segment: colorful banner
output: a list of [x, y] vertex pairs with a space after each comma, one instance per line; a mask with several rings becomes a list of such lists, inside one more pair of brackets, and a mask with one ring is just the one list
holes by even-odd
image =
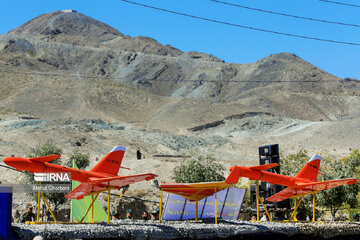
[[[185, 205], [183, 216], [181, 220], [184, 220], [195, 219], [196, 213], [196, 202], [191, 202], [187, 200], [186, 204]], [[198, 202], [198, 218], [200, 219], [202, 215], [204, 206], [205, 204], [205, 200], [206, 200], [205, 198], [199, 201]]]
[[[203, 213], [201, 217], [202, 219], [211, 218], [215, 218], [215, 194], [207, 198]], [[221, 191], [217, 192], [217, 216], [220, 217], [222, 209], [223, 206], [225, 202], [226, 196], [229, 190], [229, 188]]]
[[[186, 199], [180, 196], [175, 194], [171, 194], [167, 199], [165, 207], [162, 215], [164, 216], [165, 215], [166, 217], [166, 220], [181, 220], [183, 214], [184, 208], [185, 202], [186, 204]], [[165, 218], [161, 218], [164, 219], [165, 219]]]
[[225, 204], [224, 204], [221, 216], [222, 219], [228, 219], [230, 220], [237, 219], [239, 215], [246, 193], [247, 189], [239, 189], [229, 188], [234, 190], [229, 190], [227, 195]]
[[[238, 219], [240, 211], [247, 189], [232, 188], [228, 188], [218, 192], [217, 195], [217, 215], [223, 219], [231, 219], [235, 220]], [[175, 194], [170, 193], [167, 199], [162, 216], [162, 220], [186, 220], [195, 219], [196, 213], [196, 202], [191, 202], [180, 196]], [[213, 195], [198, 201], [198, 218], [201, 219], [210, 218], [214, 218], [215, 214], [215, 196]]]
[[[81, 221], [82, 218], [88, 208], [91, 204], [92, 201], [91, 196], [87, 196], [82, 199], [79, 200], [71, 199], [71, 221]], [[97, 222], [107, 221], [107, 214], [104, 209], [101, 205], [97, 198], [96, 199], [93, 206], [94, 210], [93, 213], [94, 221]], [[91, 222], [91, 209], [86, 216], [84, 220], [84, 222]], [[76, 181], [72, 181], [72, 189], [76, 188], [80, 183]], [[74, 168], [78, 169], [74, 161], [73, 166]]]

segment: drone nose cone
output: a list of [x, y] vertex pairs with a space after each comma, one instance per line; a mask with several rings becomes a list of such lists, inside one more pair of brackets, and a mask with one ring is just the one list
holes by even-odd
[[14, 158], [13, 157], [10, 157], [3, 159], [3, 162], [7, 165], [11, 166], [11, 165], [14, 161], [13, 162]]
[[3, 160], [4, 163], [9, 166], [19, 170], [26, 170], [28, 166], [28, 159], [16, 157], [8, 157]]

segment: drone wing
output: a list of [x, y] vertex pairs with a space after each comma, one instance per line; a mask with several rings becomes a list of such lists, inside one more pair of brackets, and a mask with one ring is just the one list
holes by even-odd
[[191, 201], [193, 201], [200, 200], [204, 198], [212, 195], [216, 192], [218, 192], [224, 189], [234, 185], [235, 184], [229, 184], [225, 182], [209, 182], [205, 183], [164, 183], [160, 185], [160, 189], [172, 193], [179, 195]]
[[346, 179], [334, 180], [318, 182], [301, 184], [298, 184], [297, 189], [302, 189], [312, 191], [317, 191], [328, 190], [328, 189], [344, 185], [351, 185], [357, 183], [359, 180], [355, 178], [349, 178], [351, 179]]
[[360, 181], [359, 180], [355, 178], [351, 178], [349, 179], [334, 180], [326, 181], [309, 183], [299, 184], [295, 187], [289, 187], [285, 189], [266, 199], [268, 201], [277, 202], [282, 201], [288, 198], [290, 198], [296, 195], [304, 195], [309, 194], [315, 191], [317, 191], [328, 190], [328, 189], [344, 185], [351, 185], [356, 183]]
[[296, 195], [296, 189], [292, 188], [289, 187], [281, 191], [266, 199], [268, 201], [275, 202], [279, 202], [289, 198], [295, 195]]
[[148, 180], [154, 179], [157, 175], [150, 173], [144, 173], [146, 174], [141, 174], [125, 176], [118, 176], [114, 177], [102, 178], [90, 179], [89, 181], [81, 183], [80, 185], [70, 192], [65, 196], [66, 198], [77, 199], [81, 199], [85, 196], [89, 195], [89, 194], [101, 191], [111, 187], [118, 189], [122, 187], [127, 185], [145, 180], [150, 181]]

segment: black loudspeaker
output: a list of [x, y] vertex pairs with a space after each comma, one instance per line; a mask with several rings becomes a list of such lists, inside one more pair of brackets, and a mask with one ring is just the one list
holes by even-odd
[[[266, 145], [259, 147], [259, 164], [261, 165], [273, 163], [278, 163], [279, 165], [278, 167], [272, 168], [265, 171], [280, 174], [280, 167], [279, 144], [273, 144], [271, 145]], [[259, 187], [259, 194], [264, 200], [271, 196], [281, 191], [286, 188], [280, 185], [273, 185], [267, 182], [262, 181]], [[271, 202], [265, 201], [264, 203], [267, 207], [284, 208], [289, 207], [290, 203], [289, 199], [281, 202]], [[251, 197], [251, 204], [252, 208], [256, 208], [256, 185], [251, 185], [250, 191]]]
[[279, 149], [279, 145], [278, 144], [274, 144], [272, 145], [266, 145], [259, 147], [259, 164], [261, 165], [273, 163], [278, 163], [279, 165], [279, 166], [271, 169], [268, 169], [267, 171], [280, 174], [280, 163]]

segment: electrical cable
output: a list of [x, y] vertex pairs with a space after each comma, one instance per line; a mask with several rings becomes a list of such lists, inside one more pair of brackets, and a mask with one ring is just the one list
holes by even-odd
[[[98, 76], [78, 75], [71, 75], [51, 73], [39, 72], [26, 72], [16, 71], [0, 70], [0, 72], [3, 72], [15, 74], [33, 75], [40, 76], [65, 77], [72, 78], [97, 79], [102, 79], [122, 81], [127, 81], [131, 80], [127, 78], [105, 77]], [[224, 80], [223, 82], [229, 82], [260, 83], [281, 83], [285, 82], [302, 83], [308, 83], [331, 82], [340, 82], [345, 81], [342, 79], [338, 80], [332, 79], [327, 80], [290, 80]], [[181, 79], [177, 80], [169, 79], [147, 79], [143, 78], [143, 79], [132, 80], [134, 81], [141, 82], [159, 81], [174, 82], [178, 83], [179, 82], [200, 82], [204, 83], [207, 82], [212, 82], [219, 83], [223, 81], [219, 80], [221, 79], [215, 80], [210, 80], [212, 79], [206, 80], [191, 80]]]
[[120, 1], [135, 5], [136, 5], [161, 11], [174, 14], [188, 17], [202, 20], [217, 23], [236, 27], [258, 31], [269, 33], [291, 37], [301, 38], [311, 40], [334, 43], [339, 44], [344, 44], [349, 45], [360, 46], [360, 43], [341, 41], [334, 40], [315, 37], [311, 37], [302, 35], [287, 33], [270, 30], [242, 25], [232, 23], [219, 20], [212, 19], [188, 14], [165, 9], [156, 7], [131, 1], [125, 0], [120, 0]]
[[242, 8], [246, 9], [251, 10], [262, 12], [279, 15], [283, 16], [296, 18], [301, 19], [326, 23], [342, 25], [347, 26], [356, 27], [360, 27], [360, 25], [333, 21], [326, 20], [300, 16], [288, 14], [286, 13], [276, 12], [262, 9], [254, 8], [246, 6], [230, 3], [217, 0], [210, 0], [210, 1], [226, 5]]
[[336, 4], [341, 5], [347, 6], [356, 7], [360, 8], [360, 5], [351, 4], [334, 1], [324, 0], [318, 0], [320, 1], [328, 3]]

